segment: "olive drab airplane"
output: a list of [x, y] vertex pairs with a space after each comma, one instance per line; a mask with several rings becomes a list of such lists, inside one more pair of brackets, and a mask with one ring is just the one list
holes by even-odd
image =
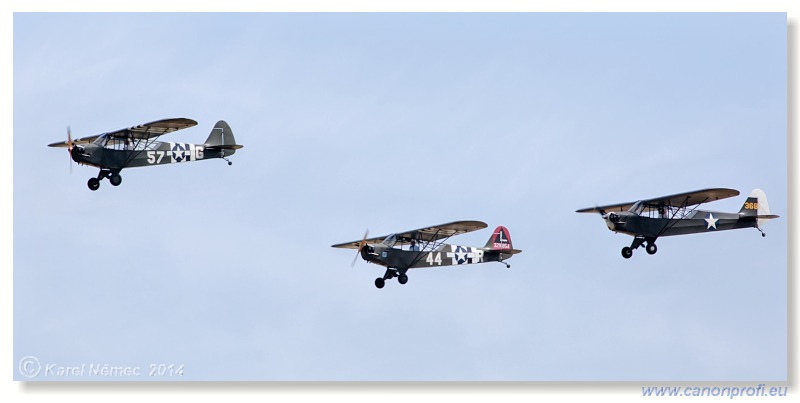
[[780, 217], [770, 213], [766, 195], [761, 189], [753, 190], [738, 213], [729, 213], [699, 210], [698, 206], [704, 203], [737, 196], [741, 193], [735, 189], [713, 188], [626, 203], [579, 209], [577, 213], [599, 213], [605, 221], [609, 230], [633, 236], [632, 246], [622, 248], [622, 256], [627, 259], [631, 257], [634, 250], [646, 243], [645, 251], [651, 255], [657, 252], [656, 241], [658, 237], [713, 232], [743, 228], [757, 228], [764, 237], [765, 233], [761, 228], [761, 224], [767, 220]]
[[232, 131], [226, 122], [221, 120], [216, 123], [204, 144], [197, 144], [155, 141], [162, 135], [197, 125], [196, 121], [184, 118], [173, 118], [160, 120], [132, 127], [73, 140], [68, 126], [67, 131], [67, 141], [49, 144], [50, 147], [66, 147], [72, 160], [81, 165], [87, 165], [100, 168], [99, 175], [88, 180], [88, 187], [93, 191], [98, 189], [103, 178], [107, 178], [113, 186], [118, 186], [123, 182], [119, 172], [125, 168], [163, 165], [218, 158], [225, 159], [230, 166], [232, 162], [226, 158], [244, 146], [236, 144]]
[[335, 248], [358, 249], [357, 254], [351, 266], [355, 264], [359, 253], [365, 261], [386, 267], [385, 274], [375, 280], [375, 287], [383, 288], [386, 280], [397, 277], [400, 284], [406, 284], [408, 280], [407, 271], [412, 268], [425, 268], [493, 262], [503, 263], [510, 269], [510, 265], [504, 261], [522, 250], [513, 249], [508, 230], [502, 226], [497, 227], [483, 248], [445, 244], [450, 237], [486, 228], [488, 224], [478, 221], [459, 221], [455, 222], [372, 238], [367, 238], [368, 230], [362, 240], [331, 245]]

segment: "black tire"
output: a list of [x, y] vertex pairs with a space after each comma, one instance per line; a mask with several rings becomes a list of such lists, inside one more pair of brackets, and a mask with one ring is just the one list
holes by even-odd
[[122, 179], [120, 175], [118, 174], [112, 174], [109, 178], [109, 182], [114, 186], [118, 186], [122, 183]]
[[633, 252], [631, 248], [629, 247], [623, 247], [621, 253], [623, 257], [623, 258], [628, 259], [632, 256]]
[[100, 183], [99, 179], [95, 178], [90, 178], [87, 184], [90, 190], [95, 191], [100, 188]]
[[651, 255], [653, 255], [657, 252], [657, 248], [656, 244], [652, 243], [649, 243], [646, 247], [646, 252]]
[[398, 282], [401, 284], [406, 284], [408, 281], [408, 276], [405, 274], [400, 274], [398, 278]]
[[380, 289], [384, 287], [385, 283], [384, 279], [382, 278], [376, 278], [375, 282], [375, 286]]

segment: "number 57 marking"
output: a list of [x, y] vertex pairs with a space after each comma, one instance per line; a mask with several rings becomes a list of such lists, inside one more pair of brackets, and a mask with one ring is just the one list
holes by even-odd
[[160, 164], [161, 161], [166, 153], [165, 151], [147, 151], [147, 162], [150, 164]]

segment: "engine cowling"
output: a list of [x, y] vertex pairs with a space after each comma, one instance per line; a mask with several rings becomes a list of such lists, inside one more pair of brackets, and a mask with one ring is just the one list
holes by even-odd
[[618, 214], [612, 212], [612, 213], [605, 214], [603, 218], [605, 219], [607, 227], [612, 231], [616, 231], [616, 228], [617, 224], [624, 223], [622, 217]]

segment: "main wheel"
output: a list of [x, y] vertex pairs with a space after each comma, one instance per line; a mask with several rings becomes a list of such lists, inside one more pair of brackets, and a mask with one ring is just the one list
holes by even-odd
[[376, 278], [375, 282], [375, 286], [380, 289], [384, 287], [385, 283], [384, 279], [382, 278]]
[[657, 252], [657, 247], [655, 243], [648, 243], [646, 247], [646, 250], [648, 254], [653, 255]]
[[122, 179], [120, 175], [118, 174], [112, 174], [109, 178], [110, 183], [114, 186], [118, 186], [122, 183]]
[[631, 248], [629, 247], [624, 247], [621, 252], [622, 256], [626, 259], [629, 259], [632, 255], [633, 252]]
[[398, 278], [398, 282], [401, 284], [406, 284], [408, 281], [408, 276], [405, 274], [400, 274]]
[[100, 183], [99, 179], [95, 178], [90, 178], [87, 184], [90, 190], [95, 191], [99, 188], [100, 184]]

